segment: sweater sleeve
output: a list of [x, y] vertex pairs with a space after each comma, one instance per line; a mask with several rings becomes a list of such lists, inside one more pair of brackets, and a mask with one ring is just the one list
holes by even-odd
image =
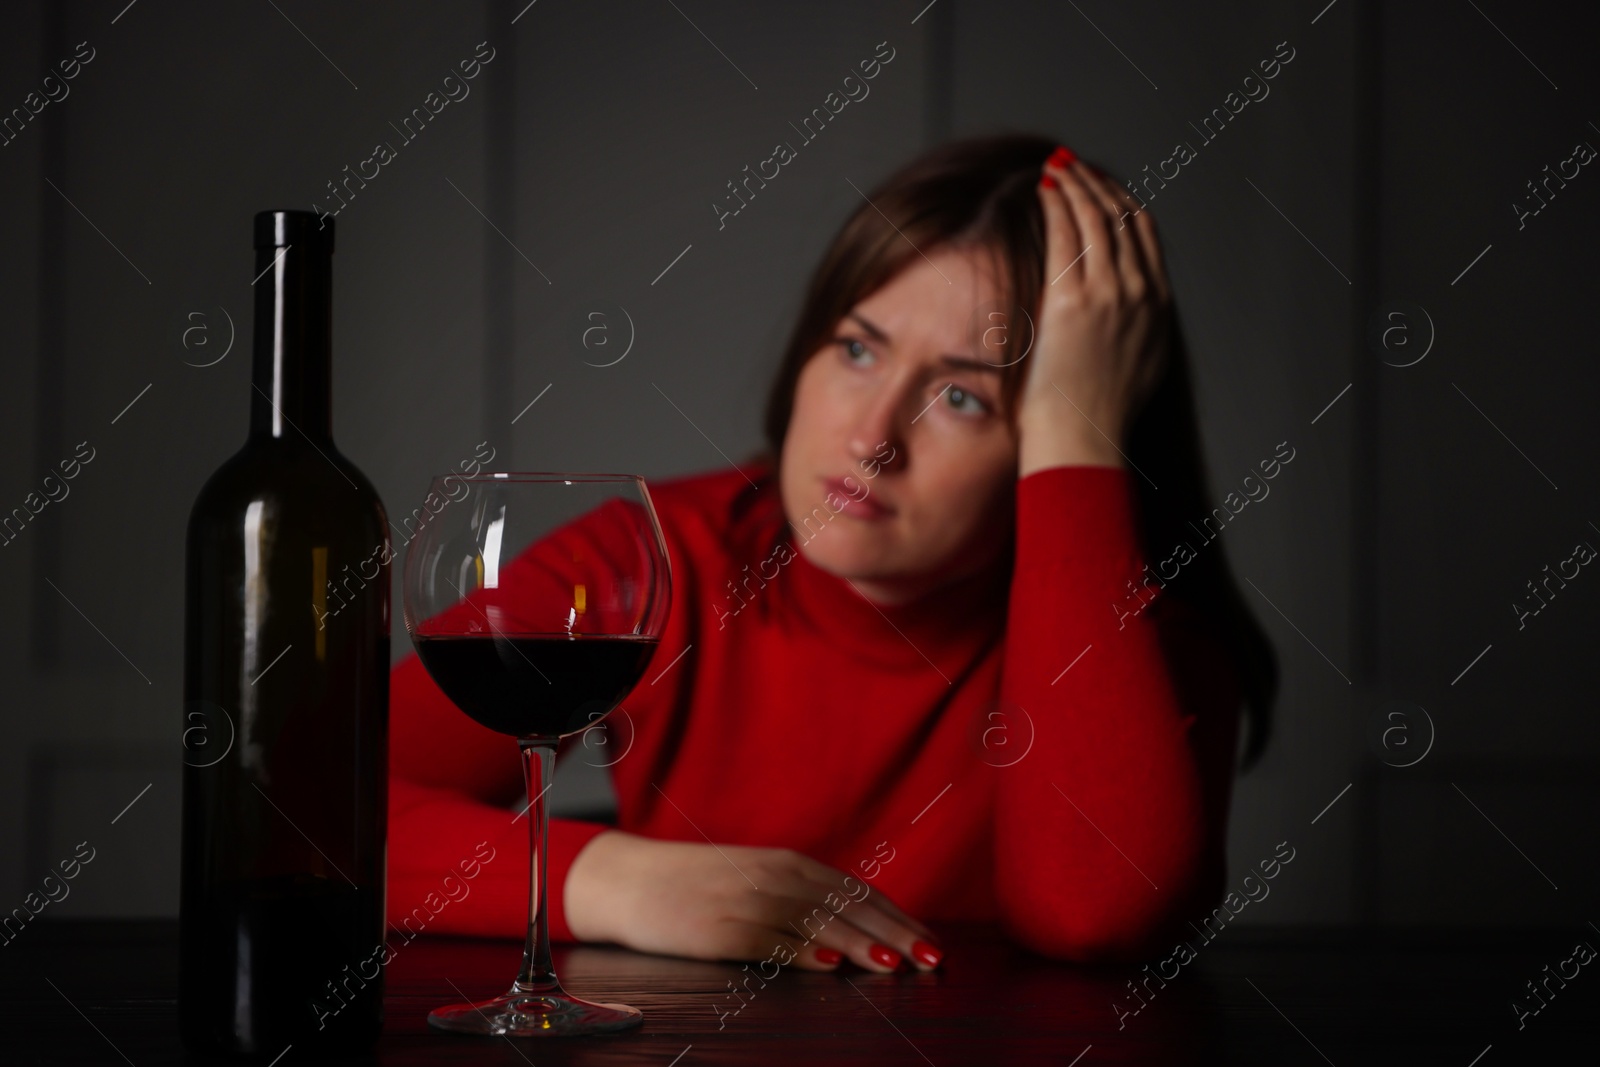
[[1225, 841], [1240, 693], [1227, 649], [1196, 610], [1181, 599], [1182, 570], [1165, 587], [1139, 548], [1137, 501], [1130, 471], [1108, 466], [1059, 466], [1034, 472], [1018, 482], [1016, 547], [1000, 698], [1032, 724], [1034, 744], [1026, 757], [997, 771], [995, 844], [996, 886], [1002, 921], [1010, 937], [1043, 954], [1077, 960], [1136, 959], [1163, 945], [1198, 911], [1216, 904], [1225, 880]]
[[[387, 913], [392, 932], [409, 939], [420, 932], [522, 938], [528, 921], [530, 849], [526, 816], [518, 817], [525, 797], [518, 747], [514, 739], [481, 726], [462, 713], [440, 691], [413, 652], [391, 674]], [[568, 871], [583, 846], [608, 827], [604, 824], [551, 818], [547, 850], [548, 921], [552, 941], [575, 941], [565, 917], [564, 890]]]

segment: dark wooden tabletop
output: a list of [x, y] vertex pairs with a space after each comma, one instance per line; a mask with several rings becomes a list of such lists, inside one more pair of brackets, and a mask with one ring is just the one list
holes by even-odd
[[[1228, 929], [1208, 943], [1162, 987], [1153, 980], [1142, 1011], [1126, 983], [1146, 977], [1140, 966], [1081, 967], [1044, 960], [1014, 948], [988, 927], [943, 926], [946, 963], [936, 974], [873, 975], [847, 966], [834, 975], [785, 970], [738, 1005], [727, 990], [741, 968], [588, 946], [557, 946], [556, 965], [568, 990], [587, 999], [623, 1001], [645, 1011], [643, 1028], [607, 1037], [522, 1040], [462, 1037], [430, 1031], [424, 1015], [439, 1004], [500, 994], [513, 976], [521, 952], [518, 942], [423, 938], [403, 948], [390, 965], [384, 1037], [366, 1063], [388, 1065], [646, 1064], [663, 1067], [727, 1064], [889, 1065], [1130, 1064], [1371, 1065], [1595, 1063], [1600, 1057], [1600, 977], [1585, 967], [1563, 985], [1549, 981], [1542, 1010], [1519, 1020], [1511, 1003], [1536, 1004], [1525, 983], [1545, 980], [1583, 938], [1581, 931], [1397, 933], [1380, 931]], [[176, 923], [169, 921], [46, 921], [31, 925], [0, 951], [0, 1065], [128, 1064], [143, 1067], [187, 1062], [176, 1029]], [[324, 1062], [291, 1048], [276, 1067]]]

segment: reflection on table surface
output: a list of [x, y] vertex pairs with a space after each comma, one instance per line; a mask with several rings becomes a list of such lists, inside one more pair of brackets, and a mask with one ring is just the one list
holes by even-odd
[[[1509, 1006], [1548, 963], [1569, 954], [1574, 936], [1564, 931], [1395, 933], [1331, 929], [1232, 928], [1208, 943], [1195, 936], [1193, 959], [1179, 965], [1169, 951], [1140, 964], [1072, 965], [1036, 957], [1008, 943], [993, 926], [936, 924], [948, 955], [939, 972], [877, 975], [846, 966], [831, 975], [786, 969], [767, 981], [750, 965], [663, 958], [606, 946], [556, 946], [556, 965], [566, 987], [585, 999], [628, 1002], [646, 1012], [642, 1028], [605, 1037], [519, 1041], [440, 1034], [427, 1028], [425, 1013], [440, 1004], [501, 993], [516, 970], [519, 941], [424, 937], [399, 945], [389, 969], [385, 1034], [371, 1057], [331, 1061], [291, 1047], [278, 1066], [324, 1062], [387, 1064], [649, 1064], [672, 1067], [706, 1064], [1091, 1064], [1452, 1064], [1525, 1062], [1591, 1047], [1600, 982], [1586, 983], [1581, 973], [1520, 1027]], [[7, 1064], [185, 1063], [176, 1029], [177, 937], [172, 921], [75, 921], [33, 925], [0, 952], [0, 1005]]]

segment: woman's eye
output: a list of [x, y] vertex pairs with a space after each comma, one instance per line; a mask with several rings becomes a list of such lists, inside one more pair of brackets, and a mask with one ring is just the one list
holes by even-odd
[[950, 404], [958, 410], [970, 414], [986, 414], [989, 409], [987, 404], [976, 395], [958, 386], [953, 385], [948, 388], [947, 398]]
[[856, 363], [862, 362], [862, 357], [868, 357], [873, 355], [872, 351], [862, 342], [855, 338], [842, 338], [837, 341], [843, 348], [845, 357], [849, 362]]

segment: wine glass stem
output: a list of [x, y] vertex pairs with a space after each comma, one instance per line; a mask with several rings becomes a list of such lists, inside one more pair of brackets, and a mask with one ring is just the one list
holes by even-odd
[[522, 966], [513, 991], [539, 993], [556, 991], [560, 988], [551, 960], [548, 929], [546, 865], [548, 821], [548, 795], [552, 782], [557, 749], [554, 742], [519, 739], [524, 765], [524, 774], [529, 800], [527, 811], [530, 839], [529, 916]]

